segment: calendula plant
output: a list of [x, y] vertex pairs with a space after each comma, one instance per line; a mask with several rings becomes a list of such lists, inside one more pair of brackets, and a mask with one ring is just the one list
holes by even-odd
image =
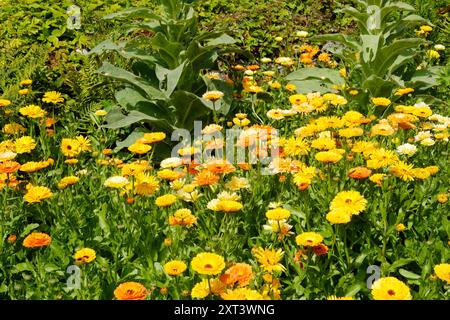
[[[415, 8], [405, 2], [384, 0], [358, 0], [359, 8], [347, 6], [342, 11], [353, 18], [358, 26], [359, 34], [355, 35], [335, 34], [327, 34], [314, 37], [314, 41], [330, 41], [324, 46], [344, 63], [346, 68], [345, 81], [348, 87], [359, 88], [364, 92], [358, 96], [361, 105], [367, 105], [368, 97], [390, 97], [395, 89], [401, 87], [411, 87], [418, 91], [422, 89], [429, 89], [431, 85], [436, 85], [440, 67], [428, 67], [428, 63], [418, 66], [425, 56], [424, 47], [428, 42], [423, 38], [415, 35], [413, 28], [418, 25], [431, 25], [423, 18], [414, 14]], [[300, 70], [288, 75], [287, 79], [291, 81], [300, 81], [304, 80], [313, 81], [329, 88], [333, 84], [337, 83], [338, 74], [336, 70], [324, 68], [320, 70]], [[344, 82], [341, 78], [340, 83]]]
[[[116, 44], [109, 40], [102, 42], [91, 52], [100, 54], [110, 51], [115, 51], [123, 57], [131, 60], [131, 70], [125, 70], [105, 61], [98, 72], [122, 84], [121, 89], [115, 93], [116, 100], [127, 114], [115, 112], [113, 117], [109, 117], [107, 127], [113, 129], [121, 128], [144, 122], [164, 130], [179, 128], [191, 129], [195, 120], [200, 120], [213, 112], [213, 104], [200, 98], [208, 89], [229, 90], [224, 82], [212, 80], [202, 75], [201, 70], [217, 69], [217, 60], [221, 53], [226, 52], [235, 41], [227, 34], [212, 32], [203, 32], [198, 28], [196, 15], [192, 6], [192, 1], [160, 0], [158, 13], [148, 8], [134, 8], [106, 16], [105, 19], [127, 19], [130, 32], [139, 30], [146, 35]], [[218, 112], [224, 114], [228, 112], [230, 100], [226, 99], [215, 105]]]

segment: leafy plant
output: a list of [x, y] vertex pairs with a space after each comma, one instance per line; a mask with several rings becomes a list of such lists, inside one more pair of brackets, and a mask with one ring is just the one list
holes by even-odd
[[[330, 41], [324, 46], [327, 50], [333, 53], [343, 61], [349, 70], [347, 82], [350, 87], [361, 88], [364, 93], [361, 97], [362, 106], [366, 103], [369, 96], [380, 96], [389, 97], [395, 88], [409, 86], [419, 90], [429, 89], [429, 84], [420, 80], [425, 77], [433, 82], [437, 83], [438, 73], [436, 69], [424, 69], [414, 72], [418, 64], [414, 64], [413, 73], [407, 68], [423, 51], [421, 46], [427, 43], [425, 39], [417, 37], [410, 37], [412, 27], [421, 24], [430, 24], [420, 16], [413, 14], [415, 7], [403, 2], [384, 0], [359, 0], [359, 9], [352, 7], [346, 7], [342, 11], [353, 18], [357, 23], [360, 34], [356, 36], [341, 34], [327, 34], [314, 37], [314, 41]], [[324, 81], [310, 72], [317, 72], [317, 70], [302, 71], [303, 78], [307, 74], [311, 78], [320, 83]], [[298, 78], [299, 72], [287, 76], [291, 81]], [[334, 75], [336, 71], [325, 69], [321, 73]]]
[[[124, 85], [115, 95], [117, 102], [127, 113], [126, 115], [115, 112], [113, 117], [108, 118], [107, 128], [115, 129], [126, 127], [143, 122], [164, 130], [179, 128], [192, 129], [194, 121], [204, 118], [212, 112], [213, 105], [201, 99], [200, 95], [209, 89], [220, 87], [222, 91], [230, 90], [223, 82], [209, 79], [200, 73], [205, 69], [217, 69], [217, 59], [223, 53], [230, 52], [230, 45], [235, 42], [229, 35], [213, 32], [201, 32], [198, 27], [196, 15], [190, 1], [160, 0], [159, 15], [155, 11], [145, 7], [129, 9], [119, 13], [106, 16], [105, 19], [127, 19], [130, 24], [128, 32], [140, 31], [142, 35], [128, 41], [123, 41], [116, 44], [109, 40], [100, 43], [91, 53], [102, 54], [111, 50], [132, 62], [130, 71], [115, 66], [106, 61], [98, 72]], [[219, 113], [226, 114], [230, 107], [226, 99], [215, 107]]]

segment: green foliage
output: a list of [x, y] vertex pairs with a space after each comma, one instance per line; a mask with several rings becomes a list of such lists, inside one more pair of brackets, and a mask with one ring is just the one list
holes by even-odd
[[[416, 72], [408, 70], [410, 64], [417, 66], [415, 60], [423, 51], [423, 45], [428, 43], [422, 38], [410, 36], [413, 27], [428, 23], [424, 18], [414, 14], [414, 8], [407, 3], [401, 2], [375, 0], [371, 1], [358, 1], [360, 8], [346, 7], [342, 11], [353, 18], [358, 23], [359, 35], [331, 34], [315, 36], [314, 41], [329, 41], [324, 47], [341, 59], [350, 70], [348, 81], [350, 87], [361, 88], [365, 94], [360, 96], [362, 105], [367, 105], [368, 97], [390, 97], [395, 88], [408, 86], [413, 87], [417, 91], [429, 89], [431, 83], [437, 84], [438, 72], [434, 69], [427, 69], [422, 67], [420, 71]], [[310, 76], [320, 82], [324, 81], [312, 74]], [[291, 80], [295, 79], [295, 74], [289, 76]], [[421, 81], [425, 76], [427, 81]], [[309, 73], [315, 70], [304, 71]]]
[[[166, 0], [161, 2], [160, 15], [148, 8], [134, 8], [115, 14], [108, 15], [104, 19], [113, 19], [124, 18], [131, 22], [128, 31], [143, 30], [152, 35], [151, 38], [145, 35], [137, 37], [129, 41], [123, 41], [116, 44], [108, 39], [100, 44], [90, 53], [99, 54], [112, 51], [116, 52], [125, 59], [132, 59], [131, 71], [117, 67], [106, 61], [98, 72], [123, 84], [123, 88], [115, 94], [116, 100], [129, 114], [118, 116], [108, 123], [107, 127], [116, 129], [130, 126], [140, 122], [145, 122], [163, 130], [178, 128], [192, 129], [194, 119], [200, 120], [209, 114], [214, 107], [198, 96], [208, 90], [207, 82], [214, 85], [200, 74], [203, 69], [217, 69], [216, 61], [221, 53], [229, 52], [234, 40], [226, 34], [211, 32], [200, 32], [197, 23], [197, 18], [191, 5], [185, 2]], [[213, 110], [224, 114], [229, 108], [225, 102]], [[138, 18], [143, 19], [133, 24], [132, 20]]]
[[[199, 1], [197, 5], [202, 26], [209, 30], [223, 30], [234, 36], [241, 47], [252, 52], [255, 56], [280, 55], [291, 55], [293, 49], [291, 44], [296, 40], [295, 35], [297, 30], [305, 30], [313, 34], [318, 34], [326, 32], [338, 32], [352, 29], [351, 21], [339, 13], [335, 14], [332, 9], [352, 2], [348, 0], [338, 2], [328, 0], [324, 1], [302, 0], [285, 1], [273, 0], [248, 0], [234, 1], [207, 0]], [[273, 39], [279, 36], [283, 38], [283, 42], [277, 42]]]

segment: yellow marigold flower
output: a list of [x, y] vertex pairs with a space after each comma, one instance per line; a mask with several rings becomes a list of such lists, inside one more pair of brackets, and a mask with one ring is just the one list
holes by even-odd
[[78, 163], [80, 161], [77, 159], [68, 159], [64, 161], [65, 164], [74, 165]]
[[437, 201], [442, 204], [446, 203], [449, 199], [449, 198], [448, 194], [444, 193], [442, 193], [437, 195]]
[[2, 130], [5, 134], [9, 134], [12, 135], [20, 133], [24, 133], [26, 132], [26, 128], [19, 124], [12, 122], [13, 123], [5, 124], [5, 125]]
[[367, 205], [367, 200], [357, 191], [342, 191], [337, 194], [330, 204], [330, 210], [337, 210], [345, 212], [351, 215], [357, 215], [366, 209]]
[[187, 269], [187, 265], [182, 261], [178, 260], [174, 260], [167, 262], [163, 267], [165, 272], [169, 275], [172, 276], [176, 276], [181, 274]]
[[225, 184], [225, 188], [232, 191], [237, 191], [243, 189], [250, 189], [250, 184], [247, 178], [245, 178], [233, 176], [230, 181], [229, 181]]
[[355, 89], [351, 90], [350, 89], [349, 94], [353, 96], [357, 96], [359, 93], [359, 91], [357, 90], [353, 90]]
[[308, 154], [309, 148], [309, 146], [307, 142], [301, 138], [289, 138], [286, 142], [284, 147], [284, 151], [290, 156], [297, 156], [304, 155]]
[[77, 264], [86, 264], [92, 262], [96, 257], [96, 251], [90, 248], [84, 248], [75, 252], [74, 257], [76, 265]]
[[27, 190], [27, 192], [24, 196], [24, 200], [29, 203], [38, 203], [45, 199], [50, 198], [53, 194], [49, 188], [41, 186], [30, 186]]
[[20, 171], [24, 172], [31, 173], [41, 170], [48, 167], [51, 163], [47, 161], [43, 161], [39, 162], [30, 161], [21, 165]]
[[398, 232], [402, 232], [406, 230], [406, 228], [404, 224], [402, 223], [396, 225], [396, 229]]
[[268, 210], [266, 213], [266, 217], [271, 220], [275, 220], [277, 221], [281, 220], [285, 220], [289, 218], [291, 214], [289, 210], [282, 208], [276, 208], [274, 209]]
[[397, 96], [402, 96], [407, 94], [412, 93], [415, 91], [413, 88], [401, 88], [397, 90], [394, 95]]
[[103, 116], [107, 115], [108, 112], [102, 109], [95, 111], [95, 115], [99, 117], [103, 117]]
[[394, 165], [390, 168], [390, 172], [395, 176], [405, 181], [413, 181], [415, 176], [414, 174], [413, 165], [408, 164], [402, 161], [399, 161]]
[[190, 226], [196, 223], [197, 219], [197, 217], [193, 215], [190, 209], [182, 208], [184, 209], [178, 209], [173, 215], [169, 216], [169, 224], [172, 226], [180, 225], [183, 226]]
[[434, 271], [435, 271], [437, 277], [442, 280], [447, 282], [447, 284], [450, 284], [450, 264], [446, 263], [442, 263], [442, 264], [437, 265], [434, 267]]
[[385, 277], [379, 279], [373, 283], [371, 292], [374, 300], [411, 300], [412, 298], [409, 288], [401, 281], [393, 277]]
[[63, 138], [61, 144], [61, 150], [64, 155], [65, 156], [70, 158], [78, 156], [81, 152], [81, 147], [79, 141], [75, 139]]
[[433, 112], [430, 107], [426, 106], [422, 106], [424, 107], [418, 107], [413, 110], [412, 114], [418, 117], [425, 118], [426, 118], [430, 117], [433, 113]]
[[135, 282], [127, 282], [120, 284], [114, 291], [114, 296], [119, 300], [145, 300], [147, 296], [147, 290], [142, 284]]
[[160, 197], [156, 198], [155, 203], [158, 207], [167, 207], [172, 205], [177, 201], [177, 197], [175, 195], [171, 194], [165, 194], [167, 195], [158, 196]]
[[203, 99], [214, 102], [219, 100], [220, 99], [224, 96], [224, 93], [220, 91], [209, 91], [205, 93], [204, 93], [202, 97]]
[[346, 68], [341, 68], [339, 71], [339, 75], [340, 73], [341, 77], [346, 78], [347, 76], [347, 72]]
[[433, 59], [439, 59], [441, 57], [438, 51], [434, 50], [428, 50], [426, 54], [428, 58]]
[[386, 174], [382, 174], [378, 173], [379, 174], [374, 174], [369, 177], [370, 178], [368, 179], [379, 186], [383, 185], [382, 184], [383, 179], [387, 176]]
[[325, 151], [319, 152], [315, 155], [315, 159], [320, 162], [327, 163], [336, 163], [342, 159], [344, 157], [339, 153], [336, 152], [332, 150], [330, 151]]
[[377, 169], [390, 166], [395, 164], [398, 163], [399, 159], [395, 152], [393, 151], [382, 148], [383, 149], [379, 149], [371, 150], [367, 153], [369, 160], [367, 160], [367, 164], [366, 166], [371, 169]]
[[336, 143], [334, 139], [327, 137], [320, 137], [312, 141], [311, 146], [313, 148], [319, 150], [326, 150], [324, 151], [335, 149], [336, 147]]
[[221, 294], [221, 298], [224, 300], [264, 300], [263, 296], [257, 291], [252, 289], [246, 288], [238, 288], [236, 289], [227, 289], [227, 291]]
[[113, 188], [122, 188], [129, 184], [129, 180], [126, 178], [122, 176], [114, 176], [109, 178], [104, 182], [104, 186], [106, 187]]
[[390, 105], [392, 101], [386, 98], [381, 97], [371, 98], [372, 103], [376, 106], [381, 106], [386, 107]]
[[322, 243], [323, 242], [323, 238], [319, 233], [313, 232], [304, 232], [296, 237], [296, 241], [297, 245], [302, 246], [308, 246], [313, 247], [318, 245]]
[[422, 180], [428, 179], [430, 176], [430, 174], [428, 170], [424, 168], [413, 168], [412, 171], [414, 178], [416, 178]]
[[174, 181], [179, 179], [183, 177], [185, 173], [168, 169], [164, 169], [157, 172], [157, 176], [161, 179], [165, 180]]
[[43, 102], [56, 104], [57, 103], [64, 102], [64, 98], [63, 98], [61, 93], [56, 91], [51, 91], [45, 93], [42, 99]]
[[30, 234], [23, 240], [23, 246], [26, 248], [37, 248], [42, 247], [49, 246], [52, 240], [51, 236], [45, 233], [35, 232], [34, 232]]
[[134, 177], [136, 178], [135, 185], [135, 190], [136, 194], [143, 196], [148, 196], [153, 194], [157, 191], [159, 190], [159, 182], [154, 176], [148, 175], [144, 173], [139, 173]]
[[205, 279], [200, 282], [196, 284], [193, 288], [191, 292], [191, 297], [194, 299], [203, 299], [207, 297], [207, 296], [211, 294], [215, 295], [219, 295], [223, 293], [226, 287], [225, 284], [218, 279], [211, 279], [208, 283], [208, 279]]
[[20, 114], [31, 118], [41, 118], [45, 116], [46, 115], [46, 111], [36, 105], [28, 105], [28, 106], [20, 108], [19, 111]]
[[437, 166], [427, 166], [429, 167], [424, 168], [428, 170], [431, 175], [434, 175], [439, 172], [439, 167]]
[[62, 178], [58, 184], [58, 188], [60, 189], [64, 189], [71, 185], [72, 185], [76, 184], [79, 180], [79, 177], [73, 176], [69, 176]]
[[283, 120], [285, 118], [284, 111], [285, 110], [279, 109], [270, 109], [266, 114], [269, 119], [278, 120]]
[[239, 202], [235, 200], [227, 200], [213, 199], [207, 205], [208, 209], [215, 211], [221, 211], [229, 213], [240, 211], [243, 207], [242, 203]]
[[81, 136], [77, 136], [75, 139], [78, 143], [79, 147], [81, 150], [82, 151], [88, 152], [92, 151], [91, 143], [89, 139], [89, 138], [84, 137], [80, 135]]
[[11, 101], [6, 99], [0, 99], [0, 108], [3, 107], [5, 107], [11, 105]]
[[284, 252], [280, 249], [256, 248], [255, 247], [252, 251], [255, 257], [258, 261], [264, 270], [271, 273], [278, 271], [285, 271], [286, 269], [280, 262], [284, 255]]
[[356, 127], [352, 128], [340, 129], [338, 132], [341, 137], [349, 138], [361, 136], [364, 134], [364, 130], [363, 129], [358, 127]]
[[150, 133], [145, 133], [143, 137], [143, 141], [141, 142], [145, 143], [150, 144], [162, 141], [163, 140], [166, 138], [166, 134], [163, 132], [154, 132]]
[[32, 84], [33, 82], [33, 80], [29, 79], [24, 79], [26, 80], [22, 80], [20, 83], [20, 86], [27, 86]]
[[292, 84], [287, 84], [285, 88], [286, 88], [287, 91], [292, 92], [296, 90], [297, 89], [296, 85]]
[[395, 133], [395, 130], [389, 123], [386, 119], [382, 119], [384, 120], [380, 120], [378, 124], [374, 125], [371, 129], [371, 135], [372, 137], [377, 135], [384, 136], [389, 136]]
[[240, 119], [236, 117], [237, 118], [233, 118], [233, 123], [238, 126], [242, 127], [246, 127], [247, 126], [250, 124], [250, 120], [246, 118], [242, 119]]
[[204, 252], [198, 254], [192, 259], [191, 263], [192, 269], [200, 274], [205, 275], [216, 275], [222, 272], [225, 267], [225, 262], [223, 257], [214, 253]]
[[137, 142], [129, 146], [128, 149], [132, 153], [141, 155], [144, 154], [148, 152], [152, 149], [152, 147], [146, 144], [141, 143]]
[[36, 145], [35, 141], [32, 137], [28, 136], [24, 136], [20, 138], [19, 138], [14, 141], [15, 152], [19, 154], [28, 153], [35, 149]]
[[327, 221], [328, 221], [332, 224], [345, 224], [350, 222], [351, 220], [352, 215], [347, 212], [348, 211], [342, 210], [331, 210], [326, 216]]
[[27, 89], [22, 89], [17, 92], [21, 95], [26, 95], [31, 92], [31, 90], [26, 88]]
[[308, 97], [302, 94], [294, 94], [296, 95], [291, 95], [289, 98], [290, 103], [293, 105], [300, 105], [306, 102], [308, 102]]

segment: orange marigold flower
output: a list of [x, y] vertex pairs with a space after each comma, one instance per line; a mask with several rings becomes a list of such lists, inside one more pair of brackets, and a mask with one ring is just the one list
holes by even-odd
[[313, 247], [312, 249], [314, 254], [318, 255], [319, 256], [324, 255], [328, 253], [328, 248], [324, 243], [323, 245], [322, 243], [318, 245]]
[[237, 283], [239, 287], [243, 287], [249, 284], [251, 280], [253, 275], [252, 268], [249, 264], [243, 263], [238, 263], [227, 269], [223, 275], [219, 278], [224, 284], [233, 286]]
[[7, 161], [5, 162], [0, 162], [0, 173], [5, 173], [7, 174], [15, 172], [19, 170], [20, 169], [20, 165], [18, 162], [12, 161]]
[[218, 159], [220, 160], [214, 160], [209, 162], [206, 166], [209, 171], [213, 173], [224, 173], [224, 174], [233, 172], [236, 170], [234, 166], [226, 160], [222, 160]]
[[195, 177], [194, 182], [195, 185], [200, 186], [214, 185], [215, 184], [219, 181], [220, 177], [214, 173], [208, 170], [203, 170]]
[[145, 287], [141, 284], [136, 282], [127, 282], [120, 284], [114, 291], [114, 296], [119, 300], [145, 300], [145, 299], [147, 295], [147, 291]]
[[365, 167], [356, 167], [351, 169], [350, 170], [348, 176], [355, 179], [364, 179], [370, 176], [372, 172], [373, 171]]
[[42, 247], [49, 246], [52, 240], [51, 236], [45, 233], [33, 232], [26, 237], [23, 242], [23, 246], [26, 248], [37, 248]]

